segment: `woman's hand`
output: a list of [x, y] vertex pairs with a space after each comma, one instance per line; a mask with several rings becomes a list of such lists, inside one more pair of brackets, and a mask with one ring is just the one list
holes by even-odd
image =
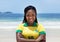
[[45, 35], [40, 35], [36, 40], [36, 42], [45, 41], [46, 41], [46, 39]]

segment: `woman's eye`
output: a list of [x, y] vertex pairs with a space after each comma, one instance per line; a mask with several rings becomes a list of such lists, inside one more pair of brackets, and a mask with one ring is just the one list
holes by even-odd
[[29, 16], [27, 17], [31, 16], [35, 16], [35, 14], [30, 14], [32, 15], [27, 14], [26, 16]]
[[32, 16], [35, 16], [33, 13]]
[[27, 15], [25, 16], [30, 16], [28, 15]]

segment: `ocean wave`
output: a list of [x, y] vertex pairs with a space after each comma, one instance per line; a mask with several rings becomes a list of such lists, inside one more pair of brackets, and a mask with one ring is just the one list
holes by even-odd
[[[46, 28], [55, 28], [53, 29], [59, 28], [60, 30], [60, 21], [44, 21], [46, 22], [39, 21], [38, 23], [43, 25], [45, 29]], [[9, 29], [10, 27], [10, 29], [17, 28], [18, 25], [22, 23], [22, 21], [18, 21], [20, 22], [0, 22], [0, 29], [7, 29], [5, 28]]]

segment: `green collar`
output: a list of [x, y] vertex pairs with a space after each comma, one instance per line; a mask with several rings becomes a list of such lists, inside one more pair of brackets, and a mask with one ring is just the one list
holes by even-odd
[[[25, 24], [24, 22], [24, 26], [27, 27], [28, 25], [27, 21]], [[37, 24], [35, 21], [34, 24], [31, 26], [35, 26], [33, 27], [37, 26]]]

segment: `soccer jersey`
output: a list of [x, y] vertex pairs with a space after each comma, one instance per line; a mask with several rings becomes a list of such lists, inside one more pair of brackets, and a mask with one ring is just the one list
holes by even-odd
[[23, 36], [24, 38], [29, 39], [34, 39], [38, 38], [38, 36], [42, 34], [46, 34], [45, 31], [45, 30], [42, 25], [34, 22], [35, 23], [31, 26], [28, 26], [28, 23], [26, 23], [20, 24], [16, 30], [16, 32], [20, 32]]

